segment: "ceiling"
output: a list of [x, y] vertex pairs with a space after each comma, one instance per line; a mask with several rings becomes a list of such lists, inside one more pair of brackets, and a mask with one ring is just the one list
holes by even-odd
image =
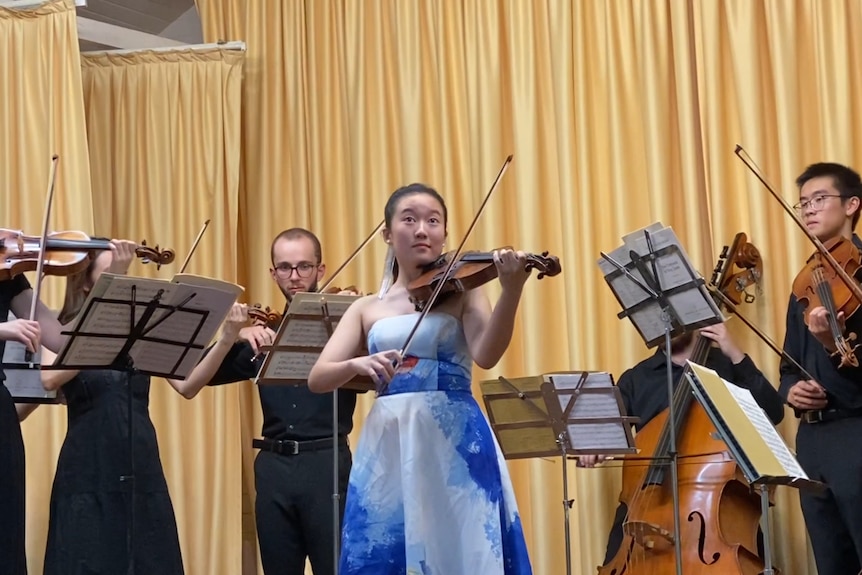
[[[175, 47], [203, 43], [200, 21], [194, 0], [75, 0], [77, 7], [79, 44], [82, 52], [100, 50], [130, 50]], [[0, 5], [12, 8], [33, 6], [45, 0], [0, 0]]]
[[82, 52], [96, 50], [153, 48], [202, 43], [201, 23], [193, 0], [86, 0], [86, 6], [78, 6], [80, 48]]

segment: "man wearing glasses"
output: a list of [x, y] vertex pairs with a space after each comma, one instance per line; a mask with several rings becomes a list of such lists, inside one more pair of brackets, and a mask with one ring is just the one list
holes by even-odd
[[[307, 385], [258, 385], [263, 417], [262, 439], [255, 439], [252, 445], [260, 450], [255, 461], [255, 478], [256, 494], [255, 509], [257, 532], [263, 569], [266, 575], [302, 575], [308, 557], [315, 575], [331, 575], [335, 573], [332, 513], [333, 477], [333, 394], [317, 394], [309, 391]], [[285, 296], [287, 306], [297, 292], [315, 292], [325, 273], [320, 242], [312, 232], [301, 228], [292, 228], [282, 232], [273, 240], [271, 248], [271, 276]], [[261, 364], [256, 358], [261, 347], [272, 343], [278, 326], [253, 326], [240, 331], [242, 341], [233, 347], [209, 385], [217, 385], [255, 378]], [[357, 393], [341, 389], [338, 394], [339, 490], [342, 517], [352, 459], [346, 437], [352, 429]]]
[[[801, 420], [796, 439], [798, 460], [809, 476], [827, 484], [828, 489], [821, 493], [800, 490], [800, 500], [819, 575], [856, 575], [862, 568], [862, 440], [862, 367], [841, 366], [825, 307], [810, 308], [806, 327], [802, 306], [792, 294], [788, 306], [784, 350], [815, 378], [808, 380], [788, 362], [782, 361], [780, 392]], [[795, 207], [807, 229], [824, 244], [840, 238], [853, 241], [857, 248], [862, 248], [862, 243], [854, 233], [862, 202], [862, 180], [857, 172], [841, 164], [820, 163], [809, 166], [797, 180], [800, 201]], [[839, 313], [837, 318], [843, 332], [845, 318]]]

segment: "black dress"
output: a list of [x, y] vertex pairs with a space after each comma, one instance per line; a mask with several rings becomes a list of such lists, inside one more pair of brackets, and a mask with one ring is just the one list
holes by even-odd
[[[19, 422], [13, 399], [4, 384], [5, 375], [0, 368], [0, 571], [5, 575], [26, 575], [25, 546], [25, 481], [24, 446]], [[18, 276], [10, 280], [0, 282], [0, 321], [6, 321], [12, 299], [30, 286], [25, 276]], [[0, 358], [2, 358], [6, 342], [0, 339]]]
[[[128, 436], [127, 376], [123, 372], [104, 370], [82, 371], [62, 388], [68, 405], [68, 431], [60, 453], [50, 503], [50, 519], [44, 571], [44, 575], [119, 575], [127, 572], [128, 556], [127, 551], [129, 484], [119, 479], [131, 469]], [[132, 378], [134, 455], [135, 459], [135, 505], [134, 554], [136, 575], [171, 575], [184, 573], [175, 518], [159, 454], [156, 433], [148, 413], [149, 376], [137, 375]]]

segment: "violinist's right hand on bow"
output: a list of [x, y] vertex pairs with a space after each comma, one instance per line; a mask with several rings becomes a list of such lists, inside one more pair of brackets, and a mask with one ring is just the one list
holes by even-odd
[[[808, 317], [808, 324], [809, 330], [812, 334], [831, 354], [838, 350], [829, 323], [829, 314], [826, 308], [821, 305], [810, 310]], [[839, 327], [839, 331], [843, 334], [845, 331], [844, 313], [839, 311], [836, 317]]]
[[126, 274], [130, 266], [131, 262], [135, 259], [136, 255], [137, 243], [127, 240], [121, 240], [113, 239], [111, 242], [112, 262], [107, 271], [114, 274], [122, 275]]
[[16, 319], [14, 320], [0, 323], [0, 340], [9, 341], [16, 341], [24, 345], [28, 351], [35, 353], [40, 346], [40, 339], [41, 335], [40, 328], [38, 321], [33, 321], [25, 319]]
[[274, 341], [276, 334], [273, 330], [266, 326], [262, 325], [254, 325], [241, 328], [238, 333], [238, 339], [249, 343], [256, 357], [261, 353], [260, 347], [271, 345]]
[[827, 404], [826, 393], [823, 387], [814, 380], [800, 380], [789, 389], [787, 398], [787, 402], [792, 406], [801, 410], [816, 410], [825, 408]]
[[350, 366], [357, 376], [365, 376], [370, 377], [378, 386], [382, 383], [388, 384], [394, 376], [396, 370], [402, 360], [400, 353], [396, 350], [389, 350], [380, 352], [370, 355], [357, 357], [350, 360]]

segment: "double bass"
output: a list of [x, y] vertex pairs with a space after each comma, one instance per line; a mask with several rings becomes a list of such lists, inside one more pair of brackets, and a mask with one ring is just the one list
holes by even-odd
[[[639, 452], [648, 455], [649, 463], [645, 465], [642, 457], [625, 459], [623, 465], [623, 484], [620, 501], [628, 507], [623, 540], [616, 554], [608, 564], [598, 568], [599, 575], [667, 575], [675, 572], [677, 544], [681, 548], [682, 571], [688, 575], [708, 574], [723, 575], [758, 575], [765, 567], [757, 551], [757, 536], [761, 513], [761, 498], [753, 492], [703, 408], [695, 401], [691, 387], [680, 381], [673, 395], [677, 443], [680, 537], [681, 541], [674, 541], [674, 510], [670, 470], [663, 462], [669, 455], [671, 428], [668, 408], [660, 413], [637, 433], [635, 442]], [[758, 250], [741, 233], [736, 235], [730, 249], [725, 248], [712, 276], [711, 289], [718, 291], [724, 297], [716, 298], [719, 305], [727, 299], [736, 304], [751, 297], [746, 289], [762, 277], [762, 264]], [[713, 342], [698, 334], [691, 357], [691, 362], [703, 364]]]

